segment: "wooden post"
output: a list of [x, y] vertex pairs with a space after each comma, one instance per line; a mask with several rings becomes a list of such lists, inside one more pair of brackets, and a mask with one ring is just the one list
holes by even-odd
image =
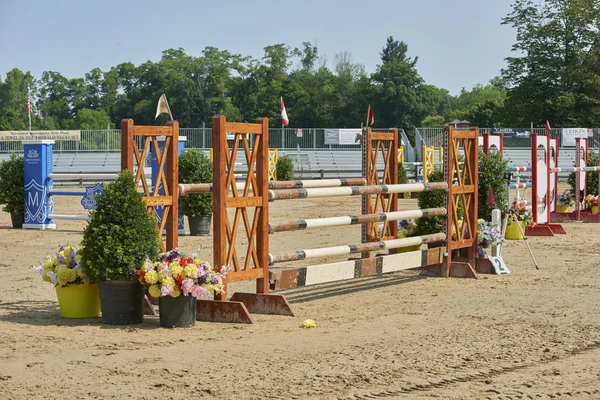
[[[213, 116], [213, 124], [212, 139], [213, 149], [212, 153], [213, 157], [213, 267], [227, 265], [226, 247], [227, 235], [227, 211], [225, 202], [227, 197], [226, 178], [226, 152], [229, 151], [226, 138], [225, 125], [225, 117], [220, 115]], [[215, 300], [226, 300], [226, 291], [227, 287], [225, 282], [223, 294], [215, 295]]]
[[[166, 249], [170, 250], [178, 247], [178, 201], [179, 197], [178, 190], [178, 168], [179, 150], [178, 146], [179, 140], [179, 126], [178, 121], [170, 121], [166, 124], [172, 128], [172, 133], [171, 142], [168, 150], [163, 149], [169, 153], [161, 155], [166, 158], [166, 176], [168, 191], [172, 200], [170, 207], [164, 207], [164, 211], [163, 218], [167, 217], [168, 211], [168, 220], [166, 226], [167, 231], [166, 244]], [[154, 185], [158, 185], [160, 182], [153, 182]]]
[[127, 170], [133, 172], [133, 133], [134, 121], [131, 119], [123, 119], [121, 122], [121, 170]]
[[[268, 222], [269, 224], [268, 199], [269, 165], [268, 118], [259, 118], [256, 122], [262, 126], [262, 132], [254, 142], [254, 147], [258, 146], [256, 158], [256, 183], [258, 187], [258, 194], [261, 199], [261, 206], [254, 212], [260, 212], [256, 234], [257, 257], [259, 261], [257, 268], [263, 268], [263, 277], [256, 280], [256, 289], [257, 293], [267, 294], [269, 290], [269, 265], [268, 261], [269, 249], [269, 233]], [[250, 165], [248, 174], [253, 173]]]

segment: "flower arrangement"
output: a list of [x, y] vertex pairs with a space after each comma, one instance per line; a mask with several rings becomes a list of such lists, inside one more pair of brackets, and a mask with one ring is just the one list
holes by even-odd
[[557, 202], [557, 206], [560, 207], [570, 206], [574, 205], [574, 199], [572, 194], [570, 191], [566, 190], [558, 197]]
[[77, 249], [69, 246], [65, 247], [61, 245], [58, 252], [54, 257], [48, 256], [47, 260], [40, 262], [38, 266], [34, 267], [35, 271], [41, 274], [43, 281], [52, 283], [55, 286], [59, 285], [64, 288], [70, 284], [88, 284], [89, 280], [80, 265], [80, 260], [81, 256], [77, 254]]
[[588, 194], [585, 199], [585, 208], [589, 210], [591, 210], [591, 208], [595, 206], [597, 207], [599, 203], [598, 200], [598, 196], [594, 196], [590, 194]]
[[181, 295], [194, 297], [223, 292], [223, 281], [226, 271], [226, 267], [212, 268], [208, 262], [199, 258], [193, 253], [191, 258], [181, 253], [177, 248], [160, 255], [157, 261], [146, 260], [140, 269], [135, 272], [141, 284], [148, 287], [148, 293], [153, 297], [170, 296], [175, 298]]
[[412, 232], [416, 226], [416, 222], [411, 219], [404, 219], [398, 221], [398, 238], [403, 238], [410, 237]]
[[478, 247], [477, 245], [478, 257], [484, 258], [486, 255], [485, 249], [504, 243], [505, 239], [501, 232], [501, 230], [499, 226], [491, 224], [484, 220], [479, 220], [478, 223]]
[[525, 201], [518, 201], [514, 200], [509, 209], [509, 214], [512, 215], [512, 219], [518, 221], [525, 221], [527, 225], [531, 225], [532, 221], [532, 215], [531, 211], [527, 210]]

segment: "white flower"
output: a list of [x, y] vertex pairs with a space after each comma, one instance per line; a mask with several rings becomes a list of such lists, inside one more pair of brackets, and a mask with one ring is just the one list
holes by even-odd
[[37, 272], [41, 274], [43, 273], [43, 267], [42, 263], [39, 263], [41, 264], [36, 267], [34, 265], [33, 269]]
[[48, 277], [52, 283], [52, 284], [56, 285], [58, 284], [57, 273], [52, 271], [48, 271], [47, 274]]

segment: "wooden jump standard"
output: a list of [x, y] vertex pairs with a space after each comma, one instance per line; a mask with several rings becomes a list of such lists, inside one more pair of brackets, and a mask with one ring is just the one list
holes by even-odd
[[[269, 294], [270, 281], [284, 283], [284, 279], [276, 279], [286, 273], [286, 268], [269, 272], [268, 236], [269, 232], [268, 217], [269, 190], [268, 173], [268, 119], [258, 119], [256, 124], [227, 123], [223, 116], [215, 116], [213, 120], [214, 182], [213, 208], [214, 212], [214, 266], [228, 265], [227, 283], [246, 280], [256, 280], [256, 293], [235, 293], [228, 302], [225, 293], [215, 297], [215, 301], [197, 300], [197, 320], [252, 323], [249, 312], [294, 315], [284, 296]], [[400, 264], [401, 268], [426, 266], [428, 273], [440, 276], [475, 276], [477, 187], [477, 128], [466, 131], [456, 131], [448, 126], [445, 160], [448, 220], [446, 232], [419, 238], [397, 239], [397, 223], [389, 218], [384, 220], [381, 234], [376, 223], [366, 222], [366, 237], [360, 245], [311, 250], [322, 254], [343, 251], [347, 254], [364, 251], [397, 248], [414, 244], [445, 240], [450, 251], [445, 258], [443, 248], [373, 257], [324, 265], [331, 266], [351, 263], [355, 267], [345, 276], [349, 278], [395, 271]], [[122, 168], [134, 171], [135, 164], [143, 165], [151, 144], [157, 153], [160, 170], [166, 165], [166, 174], [159, 174], [151, 186], [153, 190], [144, 183], [145, 199], [152, 214], [154, 206], [165, 206], [165, 216], [157, 232], [167, 228], [167, 248], [177, 247], [177, 200], [178, 194], [177, 175], [177, 144], [178, 127], [175, 121], [164, 127], [135, 127], [132, 120], [123, 120]], [[366, 186], [384, 185], [394, 187], [397, 181], [397, 131], [371, 133], [370, 127], [362, 139], [365, 153]], [[397, 212], [397, 191], [371, 190], [363, 191], [367, 211], [365, 215]], [[295, 284], [318, 283], [319, 276], [332, 271], [310, 266], [295, 269], [298, 278]], [[249, 169], [257, 172], [246, 177], [242, 187], [236, 182], [234, 171], [238, 148], [242, 148]], [[245, 234], [248, 244], [242, 258], [235, 249], [238, 236]], [[468, 249], [467, 257], [463, 260], [453, 260], [451, 250]], [[466, 213], [460, 226], [456, 211], [461, 202]], [[157, 136], [166, 136], [164, 151], [160, 153], [156, 140]], [[380, 153], [385, 161], [385, 171], [377, 171], [377, 159]], [[135, 135], [145, 137], [141, 152], [136, 143]], [[460, 149], [465, 155], [464, 165], [457, 161]], [[140, 182], [143, 169], [137, 168], [136, 181]], [[159, 183], [164, 187], [165, 195], [157, 195]], [[234, 132], [234, 139], [230, 145], [226, 135]], [[459, 240], [452, 237], [452, 229], [457, 230]], [[228, 208], [233, 212], [233, 220], [229, 219]], [[287, 187], [299, 188], [298, 183]], [[353, 187], [361, 183], [348, 183]]]

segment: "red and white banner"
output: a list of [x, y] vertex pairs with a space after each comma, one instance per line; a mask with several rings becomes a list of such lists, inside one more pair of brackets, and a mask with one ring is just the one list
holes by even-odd
[[289, 123], [289, 120], [286, 111], [283, 99], [281, 98], [281, 111], [282, 125], [285, 127], [287, 127]]

